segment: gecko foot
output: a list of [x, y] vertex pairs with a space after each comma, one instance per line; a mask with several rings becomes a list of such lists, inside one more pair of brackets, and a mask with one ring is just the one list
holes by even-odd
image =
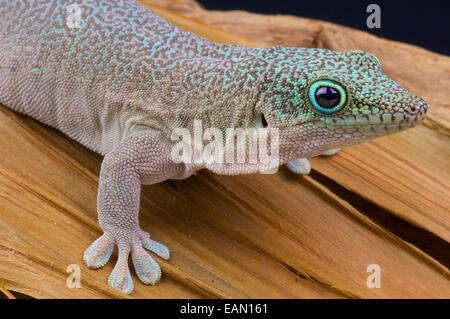
[[133, 283], [128, 265], [128, 258], [131, 252], [132, 261], [137, 275], [144, 284], [153, 285], [157, 283], [161, 276], [161, 269], [154, 259], [143, 249], [145, 248], [166, 260], [170, 258], [170, 253], [167, 247], [162, 244], [152, 240], [147, 232], [140, 231], [128, 236], [120, 236], [120, 239], [116, 239], [110, 232], [106, 232], [96, 240], [91, 245], [85, 252], [83, 258], [84, 263], [90, 268], [95, 269], [104, 266], [109, 259], [116, 244], [119, 252], [117, 262], [108, 280], [109, 285], [127, 294], [131, 293], [133, 289]]
[[288, 168], [288, 169], [297, 174], [305, 175], [309, 174], [311, 169], [311, 165], [308, 159], [304, 158], [300, 158], [289, 162], [286, 164]]
[[325, 153], [319, 154], [322, 156], [330, 156], [334, 155], [340, 151], [342, 149], [338, 148], [337, 149], [333, 149], [323, 152]]

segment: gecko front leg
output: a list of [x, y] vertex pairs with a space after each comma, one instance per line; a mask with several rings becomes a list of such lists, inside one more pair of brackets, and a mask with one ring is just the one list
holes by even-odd
[[142, 131], [128, 137], [114, 149], [106, 155], [102, 163], [98, 190], [97, 207], [99, 223], [104, 233], [85, 252], [83, 258], [85, 264], [89, 267], [95, 269], [104, 266], [110, 257], [116, 244], [118, 248], [118, 261], [109, 277], [108, 284], [125, 293], [130, 293], [133, 289], [133, 283], [128, 266], [128, 258], [131, 252], [132, 261], [139, 279], [146, 284], [155, 284], [161, 277], [160, 267], [144, 249], [145, 248], [163, 258], [168, 259], [170, 255], [169, 250], [163, 245], [150, 239], [149, 235], [140, 228], [138, 219], [141, 183], [150, 184], [158, 183], [164, 180], [181, 176], [184, 171], [184, 165], [174, 163], [170, 157], [172, 143], [159, 133]]

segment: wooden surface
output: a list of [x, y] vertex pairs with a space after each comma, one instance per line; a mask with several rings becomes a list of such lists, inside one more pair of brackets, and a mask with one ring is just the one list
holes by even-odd
[[[361, 49], [376, 54], [380, 59], [385, 73], [429, 103], [429, 115], [423, 125], [405, 132], [346, 149], [334, 157], [312, 159], [313, 173], [306, 177], [299, 177], [282, 168], [276, 175], [219, 176], [203, 171], [187, 180], [166, 182], [143, 188], [140, 218], [142, 227], [171, 249], [172, 259], [168, 262], [155, 257], [162, 267], [163, 279], [154, 287], [142, 285], [132, 270], [136, 290], [129, 297], [105, 285], [115, 263], [116, 252], [104, 268], [94, 271], [82, 265], [81, 257], [84, 250], [101, 232], [96, 220], [96, 191], [101, 158], [58, 132], [0, 105], [0, 293], [8, 297], [20, 296], [70, 298], [202, 298], [206, 297], [335, 298], [450, 298], [449, 266], [450, 262], [450, 115], [448, 97], [450, 82], [450, 59], [417, 47], [377, 38], [366, 33], [323, 22], [293, 17], [259, 15], [242, 12], [210, 12], [187, 0], [140, 1], [175, 24], [218, 42], [233, 42], [250, 46], [270, 46], [276, 44], [305, 47], [321, 47], [339, 50]], [[82, 289], [66, 288], [66, 267], [70, 264], [80, 264], [82, 273]], [[381, 288], [368, 289], [366, 268], [370, 263], [381, 266]]]

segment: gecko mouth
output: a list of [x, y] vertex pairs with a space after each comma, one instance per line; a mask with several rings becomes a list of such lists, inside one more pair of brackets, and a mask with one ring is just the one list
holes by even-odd
[[324, 120], [320, 120], [327, 125], [352, 126], [375, 125], [395, 125], [412, 124], [412, 125], [420, 123], [424, 117], [424, 113], [419, 113], [411, 115], [401, 112], [397, 112], [392, 114], [390, 113], [371, 115], [354, 115], [343, 117], [329, 117]]
[[417, 112], [414, 114], [410, 114], [403, 112], [398, 112], [391, 114], [391, 113], [364, 115], [354, 115], [343, 117], [329, 117], [315, 122], [319, 126], [326, 127], [332, 129], [340, 128], [347, 131], [358, 130], [358, 131], [365, 130], [372, 130], [375, 132], [380, 133], [383, 131], [391, 133], [415, 126], [421, 123], [425, 116], [425, 112]]
[[419, 121], [410, 121], [412, 122], [394, 123], [377, 123], [355, 124], [330, 124], [330, 123], [323, 125], [323, 121], [321, 126], [326, 127], [327, 129], [335, 134], [338, 134], [348, 138], [353, 137], [364, 137], [376, 136], [380, 137], [396, 133], [408, 129], [417, 125], [421, 122]]
[[369, 137], [380, 137], [400, 132], [420, 124], [425, 116], [424, 112], [418, 112], [414, 114], [410, 114], [397, 112], [392, 114], [388, 113], [384, 114], [370, 115], [360, 115], [341, 117], [327, 117], [312, 122], [315, 127], [324, 129], [336, 137], [341, 136], [347, 139]]

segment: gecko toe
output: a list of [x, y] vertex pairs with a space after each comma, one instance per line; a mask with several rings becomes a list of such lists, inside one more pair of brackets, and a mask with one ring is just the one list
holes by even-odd
[[133, 244], [131, 252], [132, 260], [136, 273], [141, 281], [145, 284], [150, 285], [154, 285], [160, 280], [161, 276], [161, 271], [160, 267], [150, 255], [143, 249], [142, 244], [139, 242]]
[[101, 268], [106, 264], [110, 257], [113, 251], [115, 242], [113, 237], [109, 234], [105, 233], [91, 244], [85, 251], [83, 256], [83, 260], [86, 266], [93, 269]]
[[121, 291], [124, 293], [129, 294], [133, 291], [134, 287], [132, 278], [129, 269], [128, 264], [128, 260], [129, 250], [125, 251], [125, 250], [121, 251], [119, 247], [119, 257], [117, 262], [115, 266], [108, 279], [108, 284], [112, 287]]
[[147, 239], [143, 241], [143, 247], [148, 250], [154, 253], [160, 257], [166, 260], [170, 259], [170, 252], [168, 248], [164, 245], [160, 243], [150, 239]]
[[154, 253], [160, 257], [166, 260], [170, 259], [170, 252], [168, 248], [164, 245], [158, 242], [151, 239], [150, 240], [150, 235], [146, 232], [145, 231], [141, 231], [139, 235], [139, 239], [140, 238], [142, 242], [142, 246], [146, 249]]
[[311, 165], [308, 159], [304, 158], [300, 158], [289, 162], [285, 165], [289, 168], [288, 169], [297, 174], [306, 175], [310, 173], [311, 169]]

